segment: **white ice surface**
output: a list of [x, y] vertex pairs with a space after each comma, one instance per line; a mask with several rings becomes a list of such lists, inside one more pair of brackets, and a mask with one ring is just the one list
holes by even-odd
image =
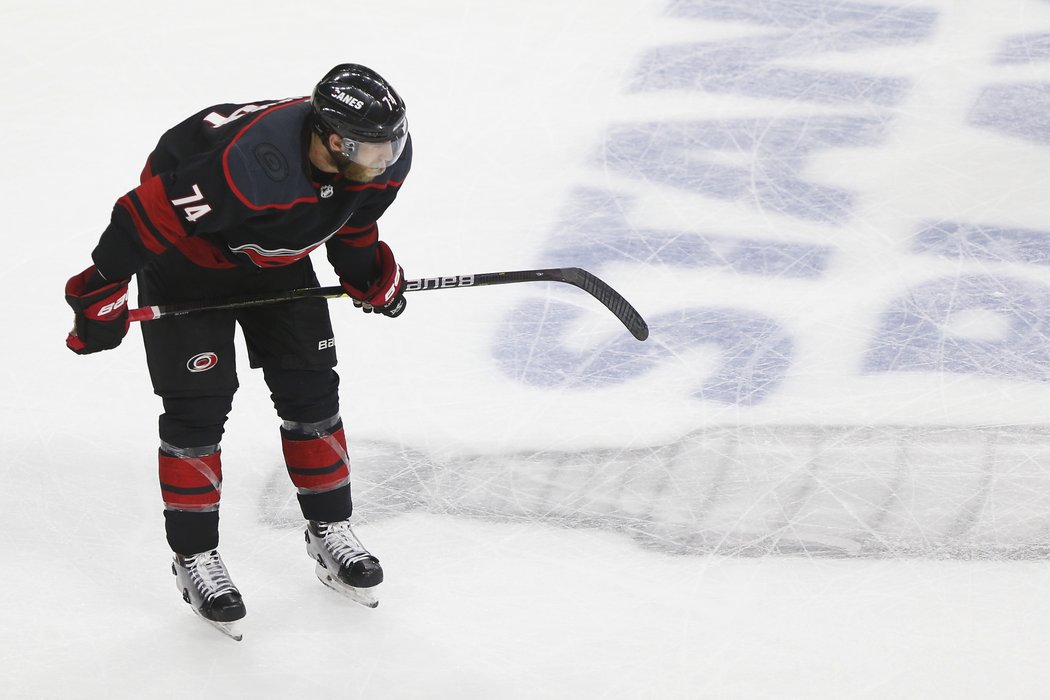
[[[136, 329], [118, 351], [77, 358], [62, 346], [71, 315], [60, 296], [66, 278], [83, 268], [116, 198], [135, 185], [144, 159], [165, 127], [207, 104], [304, 94], [327, 68], [349, 59], [371, 65], [389, 77], [409, 103], [417, 157], [410, 181], [380, 225], [410, 277], [524, 268], [550, 264], [572, 187], [599, 186], [640, 198], [630, 217], [635, 225], [834, 247], [822, 283], [625, 260], [596, 269], [650, 318], [702, 301], [772, 314], [797, 338], [791, 369], [768, 399], [752, 404], [699, 400], [691, 393], [719, 359], [700, 346], [668, 357], [629, 381], [586, 387], [529, 385], [502, 370], [492, 350], [523, 298], [578, 306], [581, 338], [563, 341], [583, 353], [624, 333], [610, 316], [582, 293], [519, 286], [413, 295], [404, 318], [375, 320], [333, 303], [343, 382], [343, 413], [352, 442], [398, 446], [449, 464], [502, 464], [521, 454], [657, 448], [708, 425], [1050, 424], [1050, 396], [1040, 379], [942, 372], [864, 373], [863, 353], [889, 300], [939, 275], [982, 271], [1047, 284], [1046, 267], [913, 255], [909, 241], [919, 221], [959, 220], [1024, 229], [1045, 229], [1050, 145], [976, 127], [965, 119], [984, 85], [1050, 82], [1045, 46], [1034, 41], [1031, 62], [995, 61], [1004, 41], [1050, 34], [1050, 3], [1033, 0], [883, 0], [882, 6], [935, 12], [931, 35], [916, 44], [787, 57], [782, 65], [908, 78], [907, 98], [885, 109], [700, 91], [631, 92], [626, 88], [645, 50], [678, 42], [727, 40], [774, 31], [731, 19], [687, 22], [665, 14], [674, 3], [644, 0], [508, 3], [397, 1], [377, 5], [273, 2], [72, 3], [44, 0], [0, 6], [0, 151], [5, 155], [0, 398], [0, 698], [1037, 698], [1050, 696], [1050, 567], [1045, 562], [670, 555], [615, 526], [569, 527], [580, 492], [548, 505], [566, 519], [480, 512], [503, 497], [504, 484], [476, 479], [463, 507], [436, 508], [422, 485], [420, 506], [377, 518], [360, 499], [358, 534], [382, 560], [388, 578], [376, 611], [352, 606], [315, 581], [299, 529], [287, 519], [291, 487], [281, 490], [277, 424], [260, 376], [245, 370], [224, 444], [222, 553], [246, 599], [245, 641], [235, 644], [196, 620], [171, 585], [156, 478], [156, 412]], [[843, 187], [857, 196], [849, 219], [832, 223], [803, 221], [734, 201], [685, 193], [625, 175], [593, 159], [609, 126], [631, 121], [844, 115], [884, 117], [887, 133], [877, 145], [820, 152], [805, 165], [806, 178]], [[1003, 316], [969, 309], [945, 322], [947, 334], [991, 342], [1005, 333]], [[868, 7], [865, 2], [786, 1], [737, 4], [792, 19], [805, 8]], [[376, 474], [364, 456], [353, 464], [363, 494]], [[749, 163], [744, 147], [718, 153], [728, 166]], [[669, 347], [657, 331], [640, 352]], [[322, 256], [315, 261], [324, 284], [334, 280]], [[909, 513], [920, 529], [927, 512]], [[536, 480], [564, 478], [538, 470]]]

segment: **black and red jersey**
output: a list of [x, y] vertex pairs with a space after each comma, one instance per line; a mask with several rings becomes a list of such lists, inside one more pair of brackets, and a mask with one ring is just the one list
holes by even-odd
[[164, 133], [148, 160], [140, 185], [117, 201], [110, 221], [91, 257], [107, 280], [130, 278], [157, 255], [179, 253], [198, 265], [211, 268], [283, 266], [301, 259], [323, 244], [338, 275], [366, 287], [378, 234], [377, 221], [393, 201], [411, 166], [411, 140], [397, 162], [370, 183], [358, 183], [315, 169], [308, 160], [310, 99], [290, 98], [276, 101], [217, 105], [203, 110]]

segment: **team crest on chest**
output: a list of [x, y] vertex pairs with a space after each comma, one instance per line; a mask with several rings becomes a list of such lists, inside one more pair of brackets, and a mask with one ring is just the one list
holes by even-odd
[[334, 187], [331, 185], [325, 185], [320, 188], [320, 198], [326, 199], [332, 197], [334, 193]]

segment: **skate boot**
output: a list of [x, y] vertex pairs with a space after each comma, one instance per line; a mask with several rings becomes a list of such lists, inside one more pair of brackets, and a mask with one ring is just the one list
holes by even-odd
[[317, 562], [315, 572], [320, 581], [327, 586], [363, 605], [373, 608], [377, 606], [379, 601], [375, 594], [375, 587], [383, 581], [383, 571], [378, 559], [368, 552], [353, 532], [348, 521], [329, 522], [309, 521], [305, 534], [308, 554]]
[[234, 623], [247, 615], [240, 593], [232, 581], [219, 553], [214, 550], [187, 556], [175, 554], [171, 572], [176, 576], [176, 583], [186, 603], [190, 604], [196, 614], [225, 634], [238, 641], [242, 638]]

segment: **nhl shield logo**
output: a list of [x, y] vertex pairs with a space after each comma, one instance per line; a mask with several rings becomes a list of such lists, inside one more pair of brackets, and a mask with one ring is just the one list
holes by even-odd
[[334, 193], [334, 188], [330, 185], [323, 185], [320, 190], [320, 198], [326, 199], [332, 197]]

